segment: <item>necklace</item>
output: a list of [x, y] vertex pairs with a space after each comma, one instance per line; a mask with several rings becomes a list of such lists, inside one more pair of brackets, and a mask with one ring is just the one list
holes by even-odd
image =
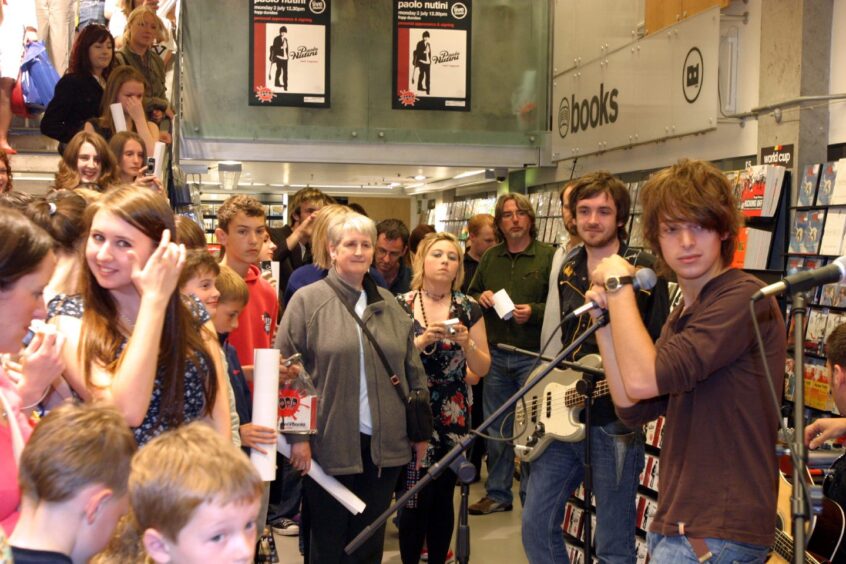
[[[421, 314], [423, 318], [424, 326], [428, 327], [428, 322], [423, 301], [421, 294], [426, 290], [421, 291], [418, 291], [416, 297], [420, 305]], [[449, 307], [448, 314], [452, 312], [452, 306], [453, 296], [451, 291], [450, 293], [450, 303]], [[442, 295], [441, 298], [442, 299], [447, 295]], [[433, 301], [438, 301], [437, 299]]]
[[135, 321], [130, 320], [124, 313], [120, 312], [119, 317], [124, 324], [127, 330], [131, 333], [134, 329], [135, 325]]
[[436, 302], [441, 301], [448, 294], [439, 294], [433, 293], [425, 289], [421, 289], [421, 292], [426, 294], [429, 298]]

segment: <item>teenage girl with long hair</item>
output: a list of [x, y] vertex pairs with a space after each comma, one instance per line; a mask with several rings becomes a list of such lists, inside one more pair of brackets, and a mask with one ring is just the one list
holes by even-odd
[[185, 256], [185, 248], [170, 242], [175, 229], [173, 214], [165, 199], [151, 190], [134, 186], [122, 186], [112, 190], [91, 206], [87, 213], [87, 231], [79, 295], [66, 298], [57, 308], [53, 322], [67, 339], [63, 350], [66, 380], [83, 400], [108, 399], [121, 409], [140, 446], [167, 429], [207, 416], [223, 436], [229, 439], [229, 417], [223, 371], [215, 332], [207, 330], [208, 314], [196, 301], [183, 301], [176, 289]]
[[74, 190], [81, 187], [91, 188], [100, 191], [105, 191], [116, 182], [117, 166], [115, 158], [104, 139], [99, 134], [80, 131], [69, 142], [60, 161], [53, 188], [57, 190]]
[[143, 103], [146, 91], [145, 78], [139, 71], [130, 66], [123, 65], [114, 69], [109, 78], [105, 87], [100, 110], [100, 117], [87, 121], [85, 125], [85, 131], [98, 133], [108, 141], [117, 131], [111, 111], [111, 104], [120, 103], [123, 109], [127, 130], [136, 132], [144, 141], [145, 148], [148, 155], [152, 155], [159, 137], [159, 128], [155, 123], [148, 121]]

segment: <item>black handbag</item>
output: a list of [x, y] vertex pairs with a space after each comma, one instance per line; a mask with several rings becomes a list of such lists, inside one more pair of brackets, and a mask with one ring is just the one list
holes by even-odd
[[411, 389], [406, 397], [400, 384], [400, 379], [391, 367], [385, 354], [373, 335], [361, 319], [355, 312], [351, 305], [345, 301], [339, 289], [332, 280], [324, 279], [337, 295], [339, 299], [367, 337], [380, 359], [390, 378], [391, 383], [406, 408], [406, 421], [407, 435], [412, 442], [430, 441], [433, 433], [433, 417], [428, 396], [422, 389]]

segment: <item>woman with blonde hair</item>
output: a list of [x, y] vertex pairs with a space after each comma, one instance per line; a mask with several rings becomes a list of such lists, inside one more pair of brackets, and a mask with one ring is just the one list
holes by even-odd
[[185, 260], [185, 248], [170, 242], [175, 229], [173, 212], [165, 199], [151, 190], [135, 186], [122, 186], [110, 191], [88, 208], [80, 294], [67, 297], [56, 308], [52, 322], [66, 338], [63, 354], [66, 367], [64, 377], [83, 400], [104, 399], [113, 402], [123, 414], [141, 446], [165, 430], [207, 416], [223, 436], [229, 440], [230, 424], [226, 393], [226, 373], [220, 365], [220, 353], [215, 332], [202, 330], [209, 321], [208, 313], [195, 301], [180, 296], [176, 286]]
[[118, 66], [110, 75], [105, 87], [101, 105], [101, 112], [99, 118], [88, 120], [85, 125], [85, 132], [97, 133], [108, 141], [117, 133], [111, 107], [115, 103], [120, 103], [123, 109], [127, 130], [136, 132], [143, 140], [145, 149], [147, 154], [153, 154], [156, 142], [159, 138], [159, 130], [156, 124], [147, 120], [143, 102], [146, 91], [144, 76], [134, 68], [129, 66]]
[[102, 192], [115, 183], [115, 177], [117, 170], [117, 164], [115, 158], [103, 137], [94, 132], [82, 131], [75, 135], [68, 144], [62, 156], [55, 179], [54, 190], [72, 190], [82, 187], [92, 188]]
[[174, 115], [167, 98], [165, 78], [165, 64], [163, 60], [154, 50], [155, 45], [166, 40], [167, 34], [161, 21], [154, 10], [145, 4], [135, 8], [129, 15], [123, 37], [123, 46], [116, 52], [116, 59], [119, 64], [131, 66], [139, 71], [144, 77], [147, 89], [144, 106], [148, 111], [154, 106], [167, 108], [165, 112], [168, 118], [172, 119]]
[[[428, 468], [445, 455], [469, 433], [471, 401], [468, 387], [489, 371], [490, 361], [485, 326], [480, 306], [470, 297], [460, 292], [463, 276], [463, 253], [457, 237], [448, 233], [431, 233], [423, 238], [414, 256], [412, 290], [397, 296], [400, 304], [413, 321], [414, 343], [427, 375], [434, 420], [434, 432], [423, 460], [410, 462], [407, 471], [409, 486], [422, 477], [417, 467]], [[418, 562], [425, 541], [428, 549], [429, 563], [442, 564], [446, 561], [454, 523], [453, 491], [456, 483], [456, 474], [446, 471], [426, 486], [405, 505], [399, 518], [401, 560], [406, 564]]]

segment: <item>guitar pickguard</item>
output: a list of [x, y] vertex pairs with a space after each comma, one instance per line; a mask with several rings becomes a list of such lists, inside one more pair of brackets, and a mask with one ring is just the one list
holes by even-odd
[[[571, 369], [561, 369], [555, 368], [526, 394], [523, 402], [518, 403], [515, 411], [514, 436], [515, 454], [527, 463], [540, 456], [552, 441], [578, 442], [585, 436], [584, 424], [579, 421], [579, 416], [583, 408], [583, 401], [576, 391], [576, 385], [582, 377], [581, 373]], [[579, 360], [582, 365], [594, 368], [601, 367], [601, 358], [597, 355], [589, 355]], [[602, 381], [593, 397], [607, 395], [607, 388]], [[543, 364], [534, 371], [532, 375], [546, 368], [548, 364]]]

